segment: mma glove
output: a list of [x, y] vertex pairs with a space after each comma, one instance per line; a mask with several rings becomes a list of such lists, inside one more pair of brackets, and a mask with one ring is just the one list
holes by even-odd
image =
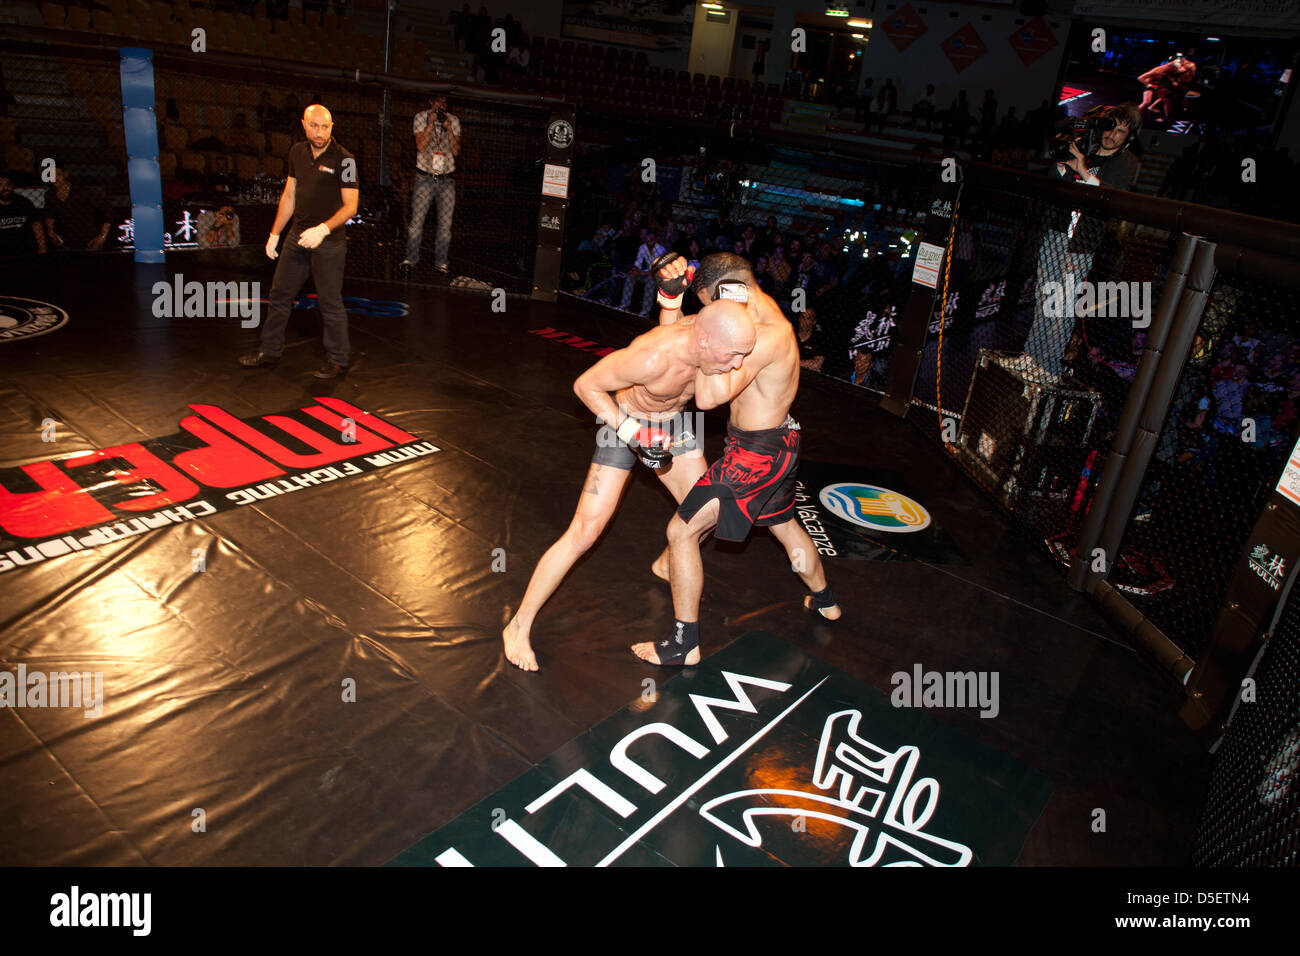
[[657, 302], [663, 309], [680, 309], [683, 296], [693, 279], [694, 267], [688, 265], [684, 274], [670, 279], [663, 278], [660, 273], [661, 269], [681, 257], [677, 252], [668, 252], [656, 259], [651, 265], [650, 272], [657, 289]]
[[637, 419], [628, 417], [618, 429], [617, 434], [620, 439], [625, 442], [642, 463], [653, 470], [664, 471], [671, 467], [672, 462], [671, 443], [669, 437], [659, 429], [642, 425]]
[[265, 249], [267, 256], [273, 260], [278, 257], [277, 247], [280, 236], [277, 234], [271, 234], [267, 242]]
[[304, 230], [300, 233], [298, 242], [301, 247], [309, 249], [313, 249], [319, 246], [330, 234], [330, 229], [326, 224], [322, 223], [318, 225]]

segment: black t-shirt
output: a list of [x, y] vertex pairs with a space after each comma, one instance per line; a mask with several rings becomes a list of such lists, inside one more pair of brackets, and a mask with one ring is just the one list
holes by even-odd
[[20, 255], [35, 251], [36, 245], [31, 223], [38, 220], [38, 214], [33, 202], [14, 192], [8, 205], [0, 204], [0, 255]]
[[830, 351], [827, 341], [827, 337], [820, 324], [815, 324], [811, 333], [806, 340], [802, 339], [796, 328], [796, 335], [801, 361], [813, 359], [819, 356], [827, 357]]
[[67, 200], [60, 201], [54, 188], [48, 190], [43, 217], [55, 220], [55, 231], [63, 240], [65, 249], [85, 249], [100, 232], [105, 224], [113, 224], [113, 212], [100, 188], [71, 184]]
[[[1126, 150], [1108, 156], [1092, 155], [1085, 157], [1086, 166], [1104, 186], [1126, 190], [1131, 190], [1138, 176], [1140, 163], [1136, 156]], [[1095, 216], [1084, 214], [1076, 225], [1069, 246], [1069, 251], [1076, 253], [1090, 253], [1095, 251], [1105, 233], [1106, 221]], [[1062, 207], [1050, 209], [1045, 218], [1050, 229], [1069, 233], [1072, 210]], [[1079, 178], [1068, 166], [1063, 174], [1054, 166], [1050, 175], [1078, 182]]]
[[[359, 188], [359, 174], [354, 156], [331, 139], [322, 153], [313, 160], [310, 144], [306, 140], [296, 143], [290, 150], [288, 162], [288, 175], [296, 180], [294, 213], [291, 225], [295, 232], [321, 224], [335, 215], [343, 205], [342, 188]], [[332, 232], [331, 238], [344, 236], [344, 226]], [[343, 180], [345, 169], [350, 169], [347, 182]]]

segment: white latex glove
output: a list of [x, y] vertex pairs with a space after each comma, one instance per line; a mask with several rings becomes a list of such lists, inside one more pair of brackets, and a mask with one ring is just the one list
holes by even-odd
[[265, 249], [267, 256], [272, 259], [278, 258], [277, 245], [280, 238], [278, 234], [271, 234], [268, 239]]
[[304, 230], [299, 234], [298, 243], [302, 248], [313, 249], [319, 246], [330, 233], [328, 226], [323, 223]]

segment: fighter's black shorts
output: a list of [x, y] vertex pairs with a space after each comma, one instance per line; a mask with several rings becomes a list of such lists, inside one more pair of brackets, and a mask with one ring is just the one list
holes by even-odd
[[[657, 429], [665, 434], [671, 442], [671, 452], [674, 457], [699, 450], [698, 437], [692, 424], [693, 417], [681, 412], [661, 421], [653, 421], [620, 409], [645, 426]], [[624, 470], [632, 470], [639, 459], [628, 445], [619, 438], [615, 429], [603, 424], [598, 430], [592, 462]]]
[[792, 418], [788, 417], [781, 427], [748, 432], [729, 424], [723, 456], [714, 463], [689, 492], [677, 511], [683, 521], [689, 521], [711, 499], [717, 498], [720, 506], [716, 536], [721, 540], [744, 541], [752, 526], [770, 526], [784, 523], [793, 517], [800, 443], [800, 425]]

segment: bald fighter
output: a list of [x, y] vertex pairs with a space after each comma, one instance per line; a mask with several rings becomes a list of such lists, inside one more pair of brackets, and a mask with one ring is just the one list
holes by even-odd
[[761, 291], [746, 259], [728, 252], [705, 256], [694, 277], [694, 286], [703, 306], [695, 323], [750, 320], [757, 332], [755, 347], [743, 364], [723, 375], [696, 375], [695, 402], [702, 411], [730, 402], [730, 417], [724, 453], [686, 495], [668, 528], [672, 594], [676, 618], [671, 634], [660, 641], [633, 645], [633, 653], [652, 664], [678, 666], [699, 663], [699, 611], [703, 581], [700, 541], [714, 527], [719, 540], [744, 541], [753, 525], [768, 527], [790, 557], [791, 565], [810, 591], [804, 603], [830, 621], [842, 615], [831, 593], [816, 546], [796, 517], [794, 502], [801, 427], [788, 413], [798, 389], [800, 354], [794, 328], [773, 299]]
[[[360, 195], [356, 158], [332, 139], [332, 117], [325, 107], [315, 103], [305, 110], [302, 123], [307, 139], [294, 145], [287, 156], [288, 175], [265, 251], [270, 259], [279, 257], [270, 294], [267, 318], [262, 329], [260, 350], [240, 357], [240, 364], [248, 368], [269, 367], [278, 364], [285, 345], [285, 332], [292, 305], [309, 275], [314, 279], [319, 309], [323, 319], [326, 362], [314, 377], [325, 380], [337, 378], [346, 372], [350, 357], [347, 317], [341, 294], [347, 247], [344, 224], [356, 214]], [[292, 221], [292, 227], [281, 251], [277, 252], [280, 233]]]
[[[663, 324], [637, 338], [625, 348], [605, 356], [574, 382], [574, 391], [600, 422], [594, 453], [571, 525], [541, 558], [531, 578], [519, 609], [502, 633], [507, 659], [526, 672], [539, 669], [530, 641], [535, 616], [577, 560], [594, 545], [608, 525], [637, 460], [653, 470], [678, 503], [706, 471], [699, 440], [681, 412], [702, 380], [726, 378], [755, 347], [755, 331], [749, 316], [743, 312], [719, 312]], [[665, 306], [665, 316], [681, 315], [679, 310]]]

